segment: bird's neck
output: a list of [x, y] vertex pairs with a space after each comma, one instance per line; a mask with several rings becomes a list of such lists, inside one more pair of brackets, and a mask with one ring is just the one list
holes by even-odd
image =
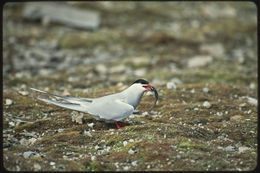
[[125, 98], [125, 102], [131, 105], [135, 108], [137, 107], [145, 91], [146, 90], [136, 90], [136, 88], [128, 87], [130, 88], [128, 88], [122, 92], [124, 94]]

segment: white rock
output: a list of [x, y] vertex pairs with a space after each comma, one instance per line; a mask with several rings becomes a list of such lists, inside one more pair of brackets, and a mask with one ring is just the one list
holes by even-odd
[[239, 147], [238, 151], [239, 149], [239, 153], [242, 153], [250, 149], [249, 147], [242, 146], [240, 147]]
[[205, 93], [208, 93], [209, 92], [209, 88], [206, 87], [201, 90]]
[[11, 121], [12, 122], [7, 123], [10, 125], [8, 126], [14, 127], [15, 125], [15, 123]]
[[29, 92], [27, 91], [18, 91], [18, 93], [24, 96], [29, 95]]
[[138, 161], [136, 160], [132, 162], [131, 161], [132, 166], [137, 166]]
[[255, 89], [255, 84], [254, 83], [250, 83], [249, 88], [251, 89]]
[[85, 131], [84, 129], [84, 135], [86, 135], [90, 137], [92, 137], [92, 135], [90, 131]]
[[129, 143], [127, 141], [123, 141], [123, 146], [125, 146]]
[[258, 102], [255, 98], [249, 97], [248, 98], [248, 103], [250, 103], [252, 105], [257, 106]]
[[212, 107], [211, 106], [210, 102], [206, 101], [203, 103], [204, 108], [205, 107], [208, 108]]
[[235, 147], [230, 145], [226, 147], [223, 149], [226, 151], [234, 151], [235, 149]]
[[29, 145], [29, 141], [24, 138], [23, 138], [19, 141], [21, 145], [28, 146]]
[[153, 78], [152, 84], [155, 85], [160, 85], [165, 84], [167, 83], [163, 80], [156, 78], [154, 80]]
[[139, 76], [143, 76], [147, 73], [147, 69], [145, 68], [140, 68], [142, 69], [138, 69], [134, 71], [134, 73], [135, 75], [141, 77]]
[[29, 145], [33, 145], [37, 140], [36, 138], [31, 138], [28, 140], [29, 144]]
[[35, 155], [35, 153], [31, 151], [26, 151], [28, 152], [24, 152], [23, 155], [24, 158], [28, 158], [34, 155]]
[[218, 116], [222, 116], [224, 114], [222, 112], [218, 112], [216, 113]]
[[124, 166], [123, 169], [125, 171], [127, 171], [131, 168], [128, 166]]
[[64, 129], [58, 129], [58, 131], [57, 129], [58, 133], [64, 132]]
[[130, 139], [129, 142], [134, 142], [134, 139]]
[[70, 94], [68, 90], [66, 88], [62, 93], [61, 95], [64, 96], [70, 96]]
[[213, 60], [214, 59], [210, 56], [204, 55], [199, 55], [194, 57], [193, 57], [188, 60], [188, 64], [187, 64], [189, 68], [203, 67], [204, 66], [212, 62]]
[[195, 93], [195, 89], [194, 88], [189, 92], [191, 93]]
[[167, 82], [166, 86], [168, 90], [169, 89], [174, 89], [174, 91], [177, 87], [175, 83], [173, 82]]
[[94, 124], [95, 123], [91, 123], [87, 124], [89, 126], [87, 127], [93, 128]]
[[142, 113], [143, 116], [145, 116], [149, 114], [146, 110], [145, 112]]
[[208, 53], [215, 56], [223, 56], [225, 52], [225, 50], [222, 44], [218, 43], [214, 43], [216, 44], [207, 44], [201, 45], [200, 50], [204, 52]]
[[171, 78], [173, 79], [169, 80], [177, 85], [179, 85], [183, 83], [180, 79], [176, 78]]
[[150, 62], [150, 58], [148, 57], [143, 56], [141, 57], [131, 57], [130, 60], [134, 65], [141, 65], [139, 64], [148, 65]]
[[107, 72], [107, 67], [103, 64], [98, 64], [95, 69], [96, 69], [96, 71], [102, 74], [108, 73]]
[[36, 163], [34, 163], [34, 171], [38, 171], [42, 169], [41, 168], [40, 164]]
[[246, 105], [246, 103], [242, 103], [238, 106], [241, 107], [245, 107]]
[[125, 72], [126, 68], [126, 66], [122, 64], [115, 66], [110, 68], [110, 72], [113, 73], [118, 73]]
[[6, 99], [5, 101], [6, 101], [5, 105], [10, 105], [14, 102], [10, 99]]
[[83, 113], [79, 113], [81, 114], [79, 116], [78, 113], [75, 111], [74, 111], [71, 113], [72, 117], [72, 122], [75, 122], [79, 124], [83, 124]]
[[194, 111], [198, 111], [200, 109], [196, 107], [195, 106]]
[[57, 163], [54, 162], [50, 162], [50, 165], [53, 166]]
[[91, 161], [96, 161], [97, 160], [96, 156], [91, 156]]
[[131, 148], [128, 152], [130, 155], [131, 153], [131, 155], [135, 153]]

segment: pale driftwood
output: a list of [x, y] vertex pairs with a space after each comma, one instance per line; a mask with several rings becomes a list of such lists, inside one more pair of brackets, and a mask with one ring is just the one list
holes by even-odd
[[48, 2], [34, 2], [32, 3], [26, 3], [26, 4], [23, 11], [23, 17], [30, 20], [43, 20], [55, 23], [63, 24], [72, 27], [83, 29], [89, 29], [93, 30], [98, 28], [100, 23], [100, 18], [98, 13], [93, 11], [79, 9], [65, 4]]

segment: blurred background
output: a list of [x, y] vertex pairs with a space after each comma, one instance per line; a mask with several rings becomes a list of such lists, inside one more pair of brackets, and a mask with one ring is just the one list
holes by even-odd
[[250, 2], [126, 2], [75, 2], [41, 3], [8, 3], [4, 5], [3, 20], [3, 64], [4, 88], [17, 85], [23, 83], [32, 86], [53, 87], [62, 87], [83, 89], [87, 88], [108, 86], [120, 83], [128, 84], [138, 78], [144, 78], [154, 84], [163, 85], [170, 81], [176, 84], [183, 83], [212, 82], [255, 86], [257, 77], [257, 16], [255, 4]]
[[[257, 9], [255, 4], [250, 2], [125, 2], [93, 1], [95, 2], [41, 2], [5, 3], [3, 10], [3, 134], [4, 165], [6, 169], [13, 171], [101, 171], [106, 170], [115, 171], [158, 171], [217, 170], [246, 171], [255, 169], [257, 165], [257, 126], [258, 122], [257, 99], [257, 39]], [[124, 120], [129, 125], [117, 130], [115, 125], [94, 120], [91, 116], [44, 103], [35, 99], [39, 96], [31, 91], [31, 87], [60, 95], [78, 97], [97, 97], [121, 91], [140, 78], [146, 79], [158, 90], [159, 99], [152, 112], [146, 112], [153, 104], [152, 93], [147, 92], [138, 106], [138, 111]]]

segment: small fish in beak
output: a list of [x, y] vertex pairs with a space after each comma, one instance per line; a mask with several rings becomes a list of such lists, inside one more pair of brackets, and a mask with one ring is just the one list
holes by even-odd
[[153, 109], [156, 104], [156, 103], [158, 99], [158, 93], [156, 89], [154, 89], [156, 88], [149, 84], [146, 85], [143, 85], [144, 88], [149, 91], [153, 91], [154, 93], [155, 100], [153, 106], [148, 110], [151, 111]]
[[155, 92], [154, 93], [155, 100], [153, 105], [149, 110], [149, 112], [154, 108], [158, 99], [158, 93], [156, 89], [154, 88], [156, 87], [150, 86], [151, 91]]

